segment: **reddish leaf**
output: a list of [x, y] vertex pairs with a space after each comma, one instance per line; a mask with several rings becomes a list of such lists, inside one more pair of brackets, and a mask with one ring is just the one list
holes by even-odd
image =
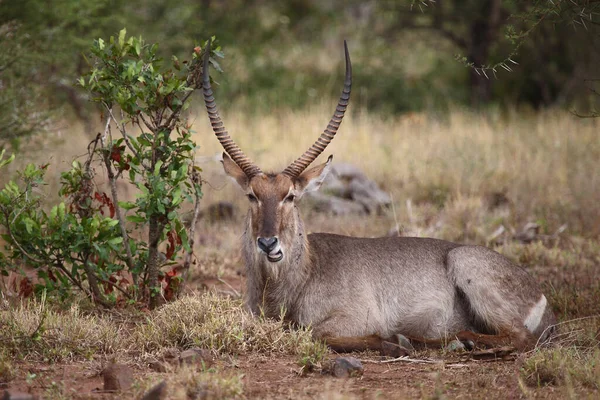
[[30, 278], [26, 277], [27, 278], [22, 279], [19, 285], [19, 296], [26, 298], [30, 296], [33, 292], [33, 286], [31, 281]]
[[101, 203], [101, 205], [98, 209], [103, 216], [104, 212], [103, 208], [104, 206], [108, 207], [110, 217], [113, 218], [115, 214], [115, 207], [113, 202], [112, 201], [105, 192], [100, 193], [95, 191], [94, 196], [95, 200], [96, 200]]
[[[178, 235], [173, 231], [169, 231], [167, 234], [168, 242], [166, 256], [167, 259], [171, 259], [175, 251], [176, 245], [178, 241]], [[179, 243], [180, 241], [182, 239], [179, 239]]]
[[124, 150], [125, 150], [125, 146], [121, 146], [113, 145], [113, 146], [111, 150], [110, 159], [116, 162], [116, 163], [120, 163], [122, 159], [122, 155]]

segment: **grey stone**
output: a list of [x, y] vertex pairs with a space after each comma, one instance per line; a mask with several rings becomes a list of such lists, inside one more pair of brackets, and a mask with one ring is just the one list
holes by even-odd
[[396, 358], [401, 357], [408, 356], [412, 353], [408, 349], [398, 344], [386, 341], [382, 341], [381, 355], [388, 357]]
[[203, 366], [204, 368], [208, 368], [213, 365], [214, 361], [213, 355], [211, 351], [206, 349], [195, 348], [191, 348], [183, 351], [180, 355], [179, 358], [180, 365], [192, 365], [197, 364]]
[[104, 369], [102, 373], [104, 381], [104, 391], [115, 391], [126, 390], [130, 388], [132, 384], [133, 380], [133, 374], [131, 368], [126, 365], [122, 364], [111, 363]]
[[341, 164], [333, 163], [331, 171], [326, 178], [320, 191], [310, 193], [306, 196], [311, 199], [313, 206], [316, 211], [337, 215], [358, 214], [367, 214], [378, 213], [391, 204], [391, 198], [388, 193], [380, 189], [377, 183], [367, 178], [365, 174], [356, 167], [350, 164], [340, 163]]
[[362, 376], [364, 369], [361, 362], [357, 359], [353, 357], [339, 357], [334, 359], [331, 366], [331, 374], [335, 377], [341, 378], [346, 377], [355, 377]]

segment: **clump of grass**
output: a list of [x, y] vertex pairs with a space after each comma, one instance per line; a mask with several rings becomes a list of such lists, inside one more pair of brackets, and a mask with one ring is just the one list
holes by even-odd
[[185, 297], [162, 307], [145, 322], [137, 327], [132, 336], [133, 345], [148, 352], [155, 352], [165, 347], [173, 347], [186, 348], [195, 346], [214, 350], [221, 353], [236, 354], [252, 351], [294, 354], [315, 345], [312, 339], [310, 329], [287, 330], [284, 321], [266, 320], [254, 317], [245, 311], [241, 301], [217, 295], [209, 292], [201, 295]]
[[7, 356], [4, 351], [0, 351], [0, 384], [10, 382], [15, 378], [16, 374], [16, 369], [11, 361], [10, 357]]
[[209, 371], [199, 372], [193, 368], [183, 368], [176, 374], [171, 375], [171, 379], [167, 381], [169, 393], [168, 398], [177, 399], [194, 399], [198, 398], [203, 399], [207, 398], [220, 399], [234, 399], [243, 397], [243, 383], [240, 375], [224, 374]]
[[[164, 375], [164, 390], [162, 398], [166, 398], [176, 400], [201, 399], [233, 399], [244, 398], [243, 394], [244, 388], [242, 379], [244, 374], [237, 374], [229, 372], [223, 372], [215, 369], [205, 370], [199, 370], [193, 366], [185, 366], [178, 369], [176, 373]], [[161, 382], [151, 378], [142, 380], [134, 383], [133, 394], [135, 398], [140, 398]]]
[[329, 351], [329, 350], [325, 343], [320, 341], [301, 341], [295, 351], [297, 356], [299, 357], [298, 362], [301, 368], [301, 373], [305, 373], [312, 372], [316, 369], [320, 368], [322, 363]]
[[582, 385], [589, 388], [596, 389], [600, 389], [600, 349], [586, 349], [584, 350], [571, 346], [569, 347], [560, 347], [540, 349], [531, 357], [526, 360], [521, 370], [521, 375], [527, 385], [537, 387], [548, 385]]
[[74, 303], [67, 311], [54, 311], [46, 304], [45, 297], [40, 300], [24, 301], [15, 308], [0, 309], [0, 352], [19, 358], [32, 358], [38, 360], [57, 362], [66, 360], [89, 359], [111, 353], [122, 349], [123, 343], [118, 327], [106, 319], [95, 316], [82, 314], [78, 305]]

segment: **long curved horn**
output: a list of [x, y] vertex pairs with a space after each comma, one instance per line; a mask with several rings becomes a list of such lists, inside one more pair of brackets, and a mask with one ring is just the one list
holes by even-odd
[[341, 123], [348, 105], [351, 91], [352, 79], [352, 68], [348, 49], [346, 41], [344, 41], [346, 72], [343, 90], [335, 111], [327, 127], [314, 144], [300, 157], [296, 160], [282, 172], [292, 178], [296, 178], [324, 151], [335, 135]]
[[203, 94], [206, 107], [212, 128], [220, 143], [235, 163], [239, 166], [249, 179], [257, 175], [263, 173], [242, 151], [229, 135], [219, 115], [216, 104], [210, 84], [209, 67], [209, 61], [212, 37], [208, 42], [207, 47], [205, 51], [203, 63]]

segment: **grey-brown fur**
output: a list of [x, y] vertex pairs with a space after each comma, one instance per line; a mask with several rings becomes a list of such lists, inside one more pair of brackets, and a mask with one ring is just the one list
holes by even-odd
[[[247, 231], [244, 237], [244, 253], [247, 275], [247, 303], [252, 312], [259, 313], [261, 308], [267, 316], [278, 318], [283, 307], [287, 319], [303, 326], [312, 326], [316, 337], [363, 336], [374, 334], [386, 338], [398, 333], [408, 336], [433, 339], [450, 337], [461, 330], [492, 334], [505, 333], [521, 338], [529, 335], [522, 322], [543, 294], [538, 285], [527, 272], [492, 250], [477, 246], [465, 246], [441, 240], [421, 238], [357, 238], [328, 234], [312, 234], [304, 238], [304, 230], [296, 209], [295, 234], [297, 239], [282, 261], [274, 265], [257, 253], [256, 246]], [[551, 308], [547, 306], [540, 324], [532, 333], [536, 339], [555, 321]]]

